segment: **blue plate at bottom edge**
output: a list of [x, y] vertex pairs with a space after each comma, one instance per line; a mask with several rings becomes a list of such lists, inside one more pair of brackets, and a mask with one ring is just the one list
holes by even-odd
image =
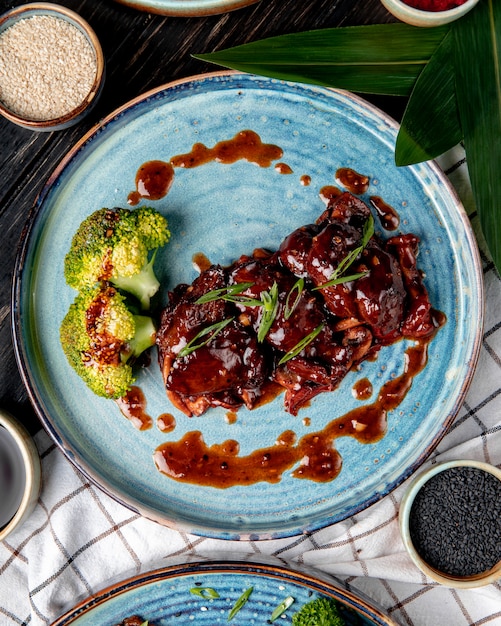
[[[135, 615], [148, 622], [150, 626], [165, 626], [176, 623], [204, 625], [228, 624], [228, 615], [243, 592], [252, 588], [251, 594], [234, 619], [234, 624], [269, 624], [274, 610], [288, 597], [294, 600], [288, 609], [276, 620], [277, 624], [291, 624], [292, 617], [304, 604], [319, 597], [330, 598], [336, 601], [347, 626], [396, 626], [395, 622], [362, 593], [349, 590], [331, 576], [307, 568], [296, 566], [285, 565], [272, 557], [253, 563], [253, 556], [239, 561], [226, 556], [223, 560], [187, 562], [173, 565], [171, 560], [151, 570], [108, 585], [104, 589], [81, 601], [54, 621], [52, 626], [116, 626], [126, 618]], [[218, 598], [203, 597], [193, 594], [193, 590], [209, 589], [217, 592]]]

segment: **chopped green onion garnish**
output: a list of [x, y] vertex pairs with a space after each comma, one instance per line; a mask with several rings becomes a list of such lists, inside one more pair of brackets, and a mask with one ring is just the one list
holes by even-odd
[[[226, 326], [235, 318], [232, 317], [204, 328], [185, 346], [178, 352], [177, 356], [182, 357], [186, 356], [203, 346], [207, 344]], [[204, 341], [197, 343], [204, 336], [209, 335]]]
[[271, 327], [276, 316], [278, 307], [278, 287], [275, 281], [269, 291], [262, 291], [261, 296], [263, 308], [262, 316], [257, 337], [259, 342], [263, 341]]
[[242, 292], [254, 284], [251, 282], [245, 282], [227, 286], [218, 289], [212, 290], [203, 295], [195, 301], [196, 304], [200, 304], [214, 301], [220, 299], [226, 300], [229, 296], [233, 296]]
[[349, 252], [341, 261], [337, 267], [332, 273], [327, 282], [317, 286], [313, 289], [316, 290], [321, 289], [357, 279], [362, 277], [368, 274], [368, 272], [363, 272], [359, 274], [354, 274], [347, 276], [341, 276], [343, 274], [363, 251], [365, 249], [374, 233], [374, 220], [371, 214], [363, 226], [363, 234], [361, 244]]
[[322, 330], [323, 330], [324, 324], [322, 323], [314, 329], [314, 330], [301, 340], [290, 350], [281, 358], [278, 364], [281, 365], [296, 356], [319, 335]]
[[[301, 296], [304, 289], [304, 278], [299, 278], [290, 290], [286, 298], [284, 314], [284, 317], [287, 321], [292, 314], [298, 304]], [[295, 293], [296, 294], [294, 300], [291, 305], [291, 300]]]
[[232, 620], [235, 616], [241, 609], [245, 605], [253, 591], [253, 587], [252, 586], [242, 593], [242, 594], [237, 600], [234, 605], [229, 614], [227, 620], [228, 621]]
[[205, 599], [215, 599], [220, 597], [218, 592], [214, 589], [210, 587], [195, 587], [190, 589], [190, 593], [201, 597]]
[[275, 609], [272, 614], [270, 618], [271, 623], [280, 617], [293, 603], [295, 599], [291, 596], [287, 596]]
[[356, 280], [365, 277], [370, 273], [367, 271], [362, 272], [350, 275], [341, 276], [337, 278], [332, 279], [327, 282], [320, 285], [313, 289], [323, 289], [323, 288], [337, 285]]
[[222, 297], [223, 300], [247, 306], [263, 306], [262, 300], [259, 300], [250, 296], [242, 295], [236, 294], [238, 295], [229, 295]]

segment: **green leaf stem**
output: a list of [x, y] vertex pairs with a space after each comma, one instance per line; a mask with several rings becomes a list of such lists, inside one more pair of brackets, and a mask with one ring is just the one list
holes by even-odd
[[309, 83], [345, 89], [361, 93], [408, 96], [416, 79], [444, 37], [449, 27], [423, 29], [400, 23], [384, 24], [330, 28], [276, 36], [227, 49], [205, 54], [194, 54], [195, 58], [237, 70], [285, 80]]
[[498, 0], [483, 0], [463, 18], [457, 21], [453, 30], [455, 44], [453, 58], [456, 76], [456, 89], [460, 119], [463, 130], [466, 155], [473, 194], [477, 208], [482, 230], [497, 268], [501, 273], [501, 212], [499, 203], [501, 195], [501, 4]]

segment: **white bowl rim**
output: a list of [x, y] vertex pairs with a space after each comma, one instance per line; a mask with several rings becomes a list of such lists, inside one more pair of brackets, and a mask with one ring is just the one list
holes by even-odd
[[427, 20], [431, 20], [435, 15], [437, 19], [441, 19], [445, 17], [455, 17], [456, 15], [460, 16], [468, 10], [477, 4], [479, 0], [466, 0], [461, 4], [453, 8], [441, 11], [430, 11], [413, 7], [402, 0], [385, 0], [384, 4], [392, 5], [400, 8], [410, 16], [418, 18], [423, 18], [425, 15]]
[[61, 126], [69, 124], [74, 120], [78, 120], [85, 110], [95, 102], [100, 93], [104, 79], [105, 71], [105, 60], [101, 44], [95, 32], [88, 22], [76, 12], [64, 6], [47, 2], [35, 2], [15, 7], [5, 12], [0, 15], [0, 27], [12, 19], [19, 19], [25, 14], [47, 12], [68, 20], [85, 34], [95, 54], [96, 60], [96, 75], [89, 93], [79, 105], [71, 111], [58, 117], [46, 120], [32, 120], [21, 116], [11, 110], [0, 101], [0, 114], [14, 123], [33, 130], [55, 130]]
[[37, 447], [26, 428], [12, 415], [7, 411], [0, 409], [0, 427], [4, 427], [15, 442], [21, 454], [26, 476], [22, 499], [16, 512], [7, 524], [0, 528], [0, 541], [2, 541], [18, 527], [31, 512], [37, 501], [41, 487], [41, 462]]

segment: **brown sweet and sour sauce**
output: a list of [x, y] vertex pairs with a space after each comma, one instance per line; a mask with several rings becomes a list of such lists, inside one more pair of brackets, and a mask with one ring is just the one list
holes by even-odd
[[[284, 431], [273, 444], [256, 449], [244, 456], [239, 455], [240, 443], [230, 438], [222, 443], [209, 445], [205, 442], [201, 431], [195, 429], [186, 433], [180, 440], [164, 442], [154, 451], [154, 462], [159, 471], [177, 481], [219, 488], [251, 484], [264, 481], [274, 483], [280, 481], [284, 472], [293, 468], [292, 476], [319, 482], [332, 481], [342, 469], [342, 459], [335, 447], [335, 440], [341, 437], [351, 437], [362, 443], [375, 443], [385, 435], [387, 428], [387, 414], [401, 403], [412, 385], [414, 377], [426, 366], [428, 345], [432, 337], [417, 341], [405, 351], [404, 372], [384, 384], [373, 402], [355, 408], [344, 415], [331, 420], [321, 429], [298, 438], [292, 430]], [[143, 197], [154, 201], [165, 196], [174, 182], [175, 168], [194, 168], [214, 161], [224, 164], [230, 164], [243, 159], [262, 167], [269, 167], [275, 162], [274, 170], [281, 174], [293, 174], [292, 168], [280, 160], [283, 155], [282, 149], [276, 145], [263, 143], [258, 134], [250, 130], [243, 130], [229, 140], [219, 141], [212, 149], [201, 143], [194, 144], [190, 152], [174, 156], [167, 162], [154, 160], [146, 162], [138, 169], [135, 182], [137, 188], [128, 195], [128, 203], [135, 206]], [[127, 396], [118, 402], [122, 412], [140, 430], [151, 428], [153, 421], [146, 411], [146, 401], [140, 389], [134, 386]], [[363, 194], [369, 189], [369, 178], [349, 168], [339, 168], [335, 173], [335, 181], [353, 194]], [[371, 196], [370, 200], [385, 230], [395, 230], [400, 224], [398, 213], [378, 196]], [[358, 400], [368, 400], [373, 394], [372, 386], [366, 377], [356, 382], [352, 390]], [[164, 433], [174, 431], [176, 420], [169, 412], [157, 417], [157, 427]], [[318, 194], [325, 204], [343, 192], [336, 185], [324, 185]], [[211, 262], [200, 252], [194, 259], [194, 264], [200, 272], [206, 269]], [[304, 173], [300, 178], [300, 185], [307, 186], [311, 185], [311, 177]], [[237, 416], [233, 412], [226, 417], [229, 425], [235, 423]], [[445, 318], [436, 312], [437, 329], [444, 323]], [[278, 392], [271, 392], [266, 397], [266, 402], [272, 401]], [[311, 418], [303, 418], [303, 424], [311, 426]]]

